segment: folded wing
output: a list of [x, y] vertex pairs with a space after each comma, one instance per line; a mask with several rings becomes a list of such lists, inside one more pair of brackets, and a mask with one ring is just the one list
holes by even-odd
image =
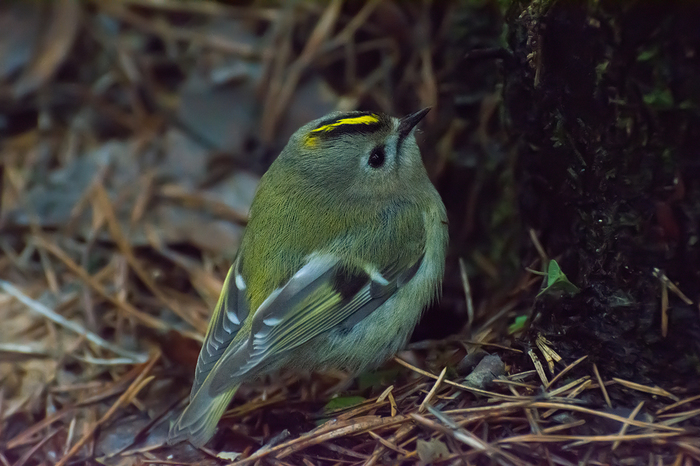
[[282, 287], [277, 289], [262, 303], [253, 316], [250, 335], [246, 341], [226, 351], [211, 373], [210, 395], [214, 396], [224, 391], [262, 366], [290, 350], [335, 327], [352, 327], [379, 307], [415, 275], [422, 260], [421, 256], [407, 264], [394, 264], [379, 272], [368, 267], [351, 269], [345, 266], [333, 255], [318, 254], [311, 257], [306, 264]]

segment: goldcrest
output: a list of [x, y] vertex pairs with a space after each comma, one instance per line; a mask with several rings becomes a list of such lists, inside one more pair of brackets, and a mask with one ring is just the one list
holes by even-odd
[[297, 131], [262, 178], [251, 208], [249, 223], [211, 319], [198, 361], [188, 407], [170, 428], [169, 443], [187, 439], [196, 446], [204, 445], [214, 434], [216, 426], [240, 384], [283, 368], [302, 371], [345, 370], [355, 374], [378, 365], [403, 348], [426, 306], [439, 294], [448, 240], [446, 211], [440, 197], [428, 178], [414, 134], [415, 127], [430, 109], [425, 109], [400, 119], [372, 112], [335, 112], [309, 123]]

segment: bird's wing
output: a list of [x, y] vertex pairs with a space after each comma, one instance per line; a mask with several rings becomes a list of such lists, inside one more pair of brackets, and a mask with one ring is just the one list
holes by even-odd
[[[415, 275], [422, 261], [423, 255], [398, 263], [379, 271], [368, 268], [352, 270], [342, 264], [336, 256], [327, 254], [317, 254], [311, 256], [303, 267], [295, 273], [285, 285], [273, 291], [254, 313], [248, 338], [224, 350], [222, 356], [220, 349], [212, 343], [203, 360], [206, 367], [200, 375], [207, 373], [211, 380], [207, 381], [210, 396], [215, 396], [228, 390], [257, 367], [337, 326], [350, 328], [374, 311]], [[224, 323], [233, 324], [232, 319], [223, 317], [225, 304], [221, 302], [207, 334], [230, 338], [231, 332], [219, 329]], [[207, 337], [207, 342], [218, 342], [223, 340]], [[216, 353], [221, 355], [218, 362], [214, 362]]]
[[423, 255], [396, 263], [379, 271], [369, 268], [351, 271], [332, 255], [313, 255], [285, 285], [273, 291], [251, 316], [246, 297], [246, 283], [240, 272], [241, 258], [240, 253], [229, 273], [209, 326], [198, 362], [189, 406], [171, 427], [168, 440], [171, 444], [186, 438], [200, 447], [212, 436], [218, 420], [233, 396], [240, 381], [257, 368], [333, 327], [351, 328], [370, 314], [413, 278], [422, 263]]
[[246, 293], [246, 284], [240, 272], [241, 260], [240, 253], [229, 271], [223, 286], [222, 291], [209, 324], [204, 342], [198, 358], [191, 394], [192, 398], [216, 364], [229, 346], [249, 314], [249, 308]]

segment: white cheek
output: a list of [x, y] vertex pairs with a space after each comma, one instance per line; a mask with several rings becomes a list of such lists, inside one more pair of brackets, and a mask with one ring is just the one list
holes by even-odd
[[385, 149], [387, 160], [386, 164], [387, 168], [392, 168], [395, 166], [397, 158], [397, 148], [398, 136], [393, 134], [388, 138], [386, 139], [385, 144]]

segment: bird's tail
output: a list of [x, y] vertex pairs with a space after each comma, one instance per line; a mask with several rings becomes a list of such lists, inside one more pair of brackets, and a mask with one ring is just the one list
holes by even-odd
[[207, 443], [214, 434], [217, 424], [238, 388], [238, 385], [214, 397], [209, 394], [209, 385], [206, 381], [191, 399], [190, 403], [175, 423], [170, 428], [168, 439], [168, 444], [174, 444], [187, 439], [196, 447], [200, 447]]

